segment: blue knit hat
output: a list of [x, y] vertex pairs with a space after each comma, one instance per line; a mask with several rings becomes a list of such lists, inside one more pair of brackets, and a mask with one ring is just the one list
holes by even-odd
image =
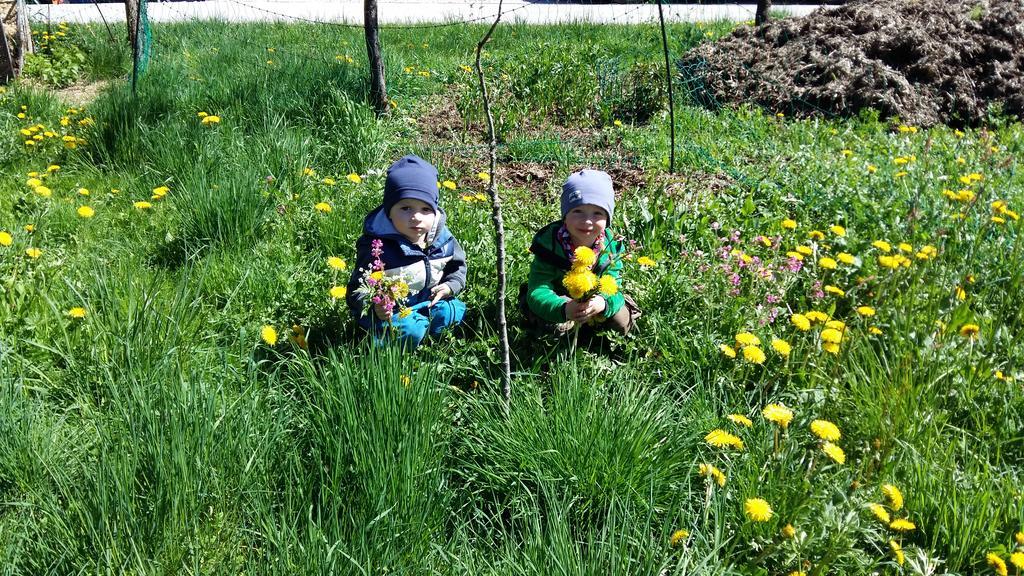
[[615, 205], [614, 191], [611, 177], [605, 171], [586, 169], [572, 173], [563, 185], [561, 199], [561, 211], [563, 219], [570, 210], [576, 207], [587, 204], [598, 206], [606, 211], [610, 223], [612, 219]]
[[388, 169], [385, 185], [382, 205], [385, 214], [389, 214], [392, 207], [402, 199], [415, 199], [425, 202], [436, 212], [438, 211], [438, 173], [436, 168], [428, 162], [415, 155], [408, 155], [393, 163]]

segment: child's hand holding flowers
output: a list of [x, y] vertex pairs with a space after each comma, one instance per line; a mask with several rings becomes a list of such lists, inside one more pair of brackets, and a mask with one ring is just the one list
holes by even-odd
[[592, 270], [597, 261], [597, 254], [590, 248], [581, 246], [575, 249], [571, 268], [564, 277], [562, 283], [567, 290], [571, 299], [566, 305], [565, 310], [566, 319], [581, 323], [589, 320], [604, 312], [607, 306], [606, 296], [614, 295], [618, 290], [617, 283], [611, 275], [604, 275], [598, 278]]

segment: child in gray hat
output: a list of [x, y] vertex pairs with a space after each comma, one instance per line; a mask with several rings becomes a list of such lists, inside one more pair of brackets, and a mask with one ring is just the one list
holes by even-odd
[[[586, 169], [572, 173], [563, 185], [561, 200], [562, 219], [549, 224], [536, 233], [530, 248], [533, 255], [528, 281], [520, 290], [520, 306], [528, 325], [546, 332], [565, 334], [578, 323], [611, 329], [624, 334], [631, 330], [640, 312], [633, 301], [621, 291], [621, 278], [623, 245], [614, 236], [609, 228], [614, 213], [615, 201], [611, 177], [603, 171]], [[596, 257], [592, 270], [596, 277], [611, 276], [619, 288], [610, 295], [598, 293], [583, 300], [576, 300], [569, 296], [563, 280], [573, 266], [575, 250], [579, 247], [591, 248]]]

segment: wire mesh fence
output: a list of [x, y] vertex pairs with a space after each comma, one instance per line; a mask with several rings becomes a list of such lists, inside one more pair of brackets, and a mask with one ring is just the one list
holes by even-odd
[[[605, 168], [643, 168], [654, 157], [678, 154], [700, 163], [700, 169], [727, 172], [734, 180], [752, 185], [757, 180], [743, 176], [743, 169], [717, 157], [713, 151], [682, 134], [677, 145], [662, 151], [657, 143], [645, 150], [626, 148], [616, 129], [626, 122], [673, 128], [662, 112], [668, 92], [658, 50], [621, 54], [606, 52], [586, 61], [561, 62], [541, 53], [533, 63], [503, 59], [502, 43], [519, 41], [499, 34], [488, 47], [490, 58], [486, 72], [496, 86], [496, 98], [510, 111], [499, 119], [499, 156], [501, 163], [558, 163]], [[238, 64], [255, 68], [316, 65], [334, 68], [365, 65], [361, 43], [361, 15], [344, 2], [304, 3], [273, 2], [250, 0], [224, 0], [216, 2], [141, 2], [143, 44], [143, 72], [151, 52], [154, 66], [181, 56], [174, 38], [178, 25], [200, 22], [207, 18], [238, 25], [239, 32], [234, 37], [248, 55]], [[483, 156], [487, 148], [480, 136], [480, 94], [454, 70], [435, 71], [390, 65], [388, 72], [401, 92], [405, 76], [424, 75], [443, 85], [449, 111], [446, 128], [460, 137], [452, 139], [426, 137], [413, 145], [423, 154], [450, 158]], [[682, 113], [690, 116], [689, 126], [700, 129], [701, 116], [690, 111], [700, 108], [718, 109], [724, 105], [707, 86], [707, 70], [699, 60], [682, 62], [683, 51], [725, 32], [730, 24], [697, 25], [672, 27], [667, 38], [672, 77], [678, 85], [673, 104], [686, 107]], [[585, 14], [607, 26], [635, 25], [633, 34], [648, 37], [645, 46], [660, 46], [655, 5], [578, 4], [567, 13], [565, 5], [514, 3], [502, 11], [503, 27], [514, 31], [519, 16], [551, 22], [565, 21], [567, 15]], [[481, 30], [496, 17], [496, 2], [423, 4], [382, 2], [382, 15], [391, 7], [413, 7], [448, 14], [443, 22], [409, 22], [418, 14], [408, 13], [404, 21], [386, 21], [381, 24], [387, 57], [389, 34], [420, 32], [430, 34], [479, 26]], [[569, 68], [592, 87], [589, 102], [558, 102], [558, 87], [544, 87], [552, 91], [538, 111], [523, 107], [537, 104], [533, 93], [516, 101], [523, 90], [537, 90], [540, 76], [562, 74]], [[753, 19], [754, 6], [738, 4], [665, 4], [666, 19], [677, 21], [725, 15]], [[98, 13], [111, 43], [124, 41], [110, 29], [110, 23], [125, 22], [121, 4], [84, 4], [78, 10], [61, 12], [61, 20], [95, 22]], [[262, 36], [241, 31], [252, 20], [267, 26], [292, 25], [302, 27], [303, 35], [268, 47]], [[52, 26], [56, 11], [52, 7], [32, 6], [28, 12], [35, 23]], [[826, 118], [835, 115], [821, 109]]]

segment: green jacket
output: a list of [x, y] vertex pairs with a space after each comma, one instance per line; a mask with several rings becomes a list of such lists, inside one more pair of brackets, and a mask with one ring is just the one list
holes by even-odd
[[[547, 322], [558, 323], [566, 321], [564, 307], [568, 299], [567, 291], [562, 284], [563, 277], [570, 269], [570, 261], [556, 235], [563, 221], [556, 221], [539, 230], [531, 243], [530, 251], [533, 255], [528, 281], [527, 303], [530, 310], [539, 317]], [[593, 269], [596, 275], [610, 274], [619, 282], [622, 267], [621, 258], [623, 249], [620, 243], [614, 240], [610, 230], [606, 229], [604, 246]], [[612, 296], [604, 296], [607, 305], [603, 314], [604, 318], [610, 318], [620, 310], [624, 304], [624, 297], [621, 290]]]

